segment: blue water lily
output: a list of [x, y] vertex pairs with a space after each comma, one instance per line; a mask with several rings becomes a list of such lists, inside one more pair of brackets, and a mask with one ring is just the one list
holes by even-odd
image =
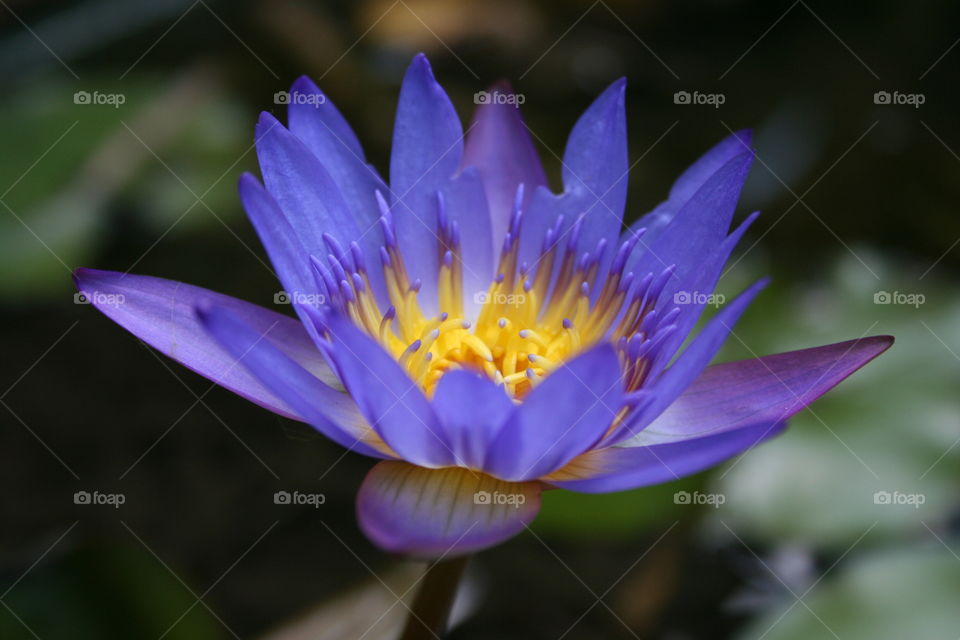
[[[880, 336], [708, 367], [736, 322], [766, 282], [760, 281], [727, 303], [712, 294], [725, 264], [756, 213], [731, 231], [734, 210], [754, 156], [748, 131], [731, 135], [701, 157], [674, 183], [665, 202], [623, 232], [628, 166], [623, 81], [614, 82], [579, 118], [569, 137], [562, 162], [562, 192], [551, 191], [528, 131], [507, 85], [497, 85], [479, 107], [467, 133], [422, 54], [408, 68], [399, 96], [388, 183], [368, 164], [358, 139], [337, 109], [309, 78], [301, 78], [291, 87], [287, 127], [265, 112], [255, 130], [263, 183], [250, 174], [240, 178], [239, 194], [298, 318], [190, 285], [150, 277], [84, 269], [76, 271], [77, 286], [109, 317], [157, 349], [218, 384], [278, 414], [302, 421], [353, 452], [378, 459], [358, 492], [359, 525], [371, 540], [386, 550], [426, 557], [463, 554], [498, 544], [523, 530], [537, 515], [542, 490], [557, 488], [589, 493], [618, 491], [675, 480], [735, 456], [782, 431], [789, 418], [888, 347], [893, 338]], [[720, 308], [692, 338], [690, 334], [709, 303]], [[122, 304], [96, 303], [115, 293]]]

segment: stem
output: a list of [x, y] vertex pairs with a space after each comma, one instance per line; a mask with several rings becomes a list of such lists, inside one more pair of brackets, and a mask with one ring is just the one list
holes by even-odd
[[468, 556], [438, 562], [429, 566], [421, 580], [422, 584], [414, 600], [402, 635], [399, 640], [434, 640], [445, 637], [450, 611], [454, 603], [460, 581], [468, 561]]

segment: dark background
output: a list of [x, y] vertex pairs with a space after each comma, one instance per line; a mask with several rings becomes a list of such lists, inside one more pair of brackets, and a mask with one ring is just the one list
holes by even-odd
[[[222, 2], [213, 0], [4, 2], [0, 10], [3, 146], [0, 156], [0, 487], [0, 638], [254, 638], [370, 638], [391, 637], [402, 596], [419, 570], [374, 549], [356, 529], [352, 500], [370, 461], [343, 452], [305, 426], [270, 415], [157, 355], [88, 306], [75, 304], [69, 270], [81, 265], [185, 280], [269, 306], [277, 286], [234, 192], [239, 173], [256, 169], [252, 129], [259, 110], [285, 114], [272, 98], [302, 73], [313, 77], [351, 122], [372, 162], [385, 173], [399, 82], [412, 54], [424, 50], [467, 124], [475, 93], [501, 77], [512, 80], [555, 188], [566, 135], [579, 114], [610, 81], [625, 75], [632, 169], [627, 218], [633, 220], [665, 197], [671, 181], [702, 152], [736, 128], [754, 127], [759, 154], [739, 214], [761, 209], [720, 288], [730, 293], [766, 273], [775, 281], [746, 316], [724, 354], [725, 360], [888, 332], [899, 338], [894, 349], [795, 420], [791, 432], [731, 465], [680, 483], [609, 496], [550, 493], [534, 530], [475, 558], [469, 581], [475, 611], [452, 633], [452, 638], [957, 638], [960, 634], [960, 499], [960, 282], [958, 81], [960, 5], [950, 2], [473, 2], [414, 0], [347, 2]], [[275, 490], [322, 492], [327, 502], [318, 509], [273, 504]], [[123, 494], [122, 507], [73, 504], [80, 490]], [[719, 509], [674, 504], [680, 490], [724, 496]], [[121, 106], [75, 104], [78, 90], [123, 95]], [[675, 104], [677, 91], [723, 95], [720, 107]], [[914, 96], [922, 105], [875, 103], [877, 91]], [[921, 505], [876, 503], [877, 491], [911, 496]], [[874, 303], [881, 292], [896, 293], [893, 304]]]

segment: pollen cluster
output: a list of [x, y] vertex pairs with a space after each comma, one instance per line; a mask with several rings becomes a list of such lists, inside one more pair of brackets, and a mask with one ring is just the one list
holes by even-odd
[[359, 248], [355, 243], [345, 252], [331, 236], [324, 237], [330, 253], [326, 264], [314, 257], [315, 271], [334, 303], [387, 349], [429, 396], [442, 376], [451, 369], [464, 368], [485, 374], [518, 402], [551, 371], [582, 350], [603, 340], [612, 340], [620, 355], [627, 392], [640, 389], [647, 374], [647, 354], [672, 332], [678, 310], [659, 315], [654, 306], [673, 268], [638, 279], [623, 270], [641, 234], [624, 242], [610, 259], [606, 241], [601, 240], [593, 251], [577, 253], [583, 217], [565, 229], [561, 216], [547, 232], [535, 264], [518, 263], [524, 189], [520, 186], [494, 277], [487, 291], [475, 296], [482, 304], [473, 324], [464, 317], [464, 298], [463, 274], [458, 223], [449, 219], [443, 199], [437, 195], [438, 279], [438, 316], [426, 315], [417, 300], [423, 283], [409, 278], [398, 244], [390, 208], [378, 192], [384, 241], [380, 255], [390, 306], [382, 312], [373, 294]]

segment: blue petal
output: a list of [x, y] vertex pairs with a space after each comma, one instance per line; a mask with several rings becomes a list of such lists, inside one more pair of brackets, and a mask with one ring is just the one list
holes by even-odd
[[708, 367], [687, 390], [659, 417], [636, 437], [618, 446], [594, 451], [580, 457], [545, 481], [559, 487], [586, 492], [618, 491], [673, 480], [704, 469], [754, 446], [780, 432], [788, 419], [888, 348], [894, 340], [888, 335], [847, 342]]
[[231, 367], [244, 367], [269, 390], [291, 407], [305, 420], [330, 439], [355, 452], [374, 457], [385, 458], [392, 457], [364, 420], [349, 396], [326, 385], [270, 343], [267, 332], [255, 330], [226, 308], [217, 306], [207, 309], [197, 308], [197, 314], [206, 331], [232, 355]]
[[346, 204], [338, 186], [316, 156], [306, 147], [304, 143], [285, 128], [269, 114], [263, 113], [257, 126], [257, 151], [266, 188], [282, 210], [309, 255], [321, 257], [329, 253], [323, 238], [323, 233], [329, 233], [346, 248], [354, 241], [363, 242], [361, 247], [367, 265], [378, 265], [380, 260], [377, 245], [373, 242], [376, 225], [362, 227], [363, 222], [355, 218]]
[[667, 408], [700, 374], [717, 353], [739, 318], [755, 297], [767, 284], [768, 280], [762, 280], [753, 285], [724, 307], [714, 316], [668, 369], [648, 387], [652, 400], [642, 407], [604, 442], [613, 444], [636, 434]]
[[434, 394], [433, 407], [442, 424], [446, 439], [450, 445], [458, 465], [476, 469], [482, 469], [488, 448], [515, 407], [503, 390], [486, 377], [464, 370], [454, 370], [445, 374], [438, 383]]
[[347, 319], [331, 312], [322, 320], [328, 329], [332, 348], [328, 351], [345, 386], [366, 418], [383, 439], [401, 458], [419, 466], [440, 467], [456, 464], [451, 448], [445, 439], [442, 428], [430, 404], [420, 388], [407, 374], [390, 354]]
[[498, 480], [487, 475], [460, 468], [426, 469], [400, 462], [386, 461], [377, 464], [366, 477], [357, 495], [357, 512], [360, 528], [377, 545], [388, 552], [405, 554], [424, 559], [448, 559], [494, 546], [523, 531], [539, 512], [541, 487], [539, 482], [515, 483]]
[[507, 421], [490, 447], [484, 470], [499, 478], [512, 481], [523, 481], [538, 478], [560, 467], [596, 443], [612, 423], [623, 402], [621, 371], [617, 355], [612, 345], [602, 344], [575, 358], [551, 373], [531, 391]]
[[[338, 109], [310, 78], [302, 76], [291, 85], [290, 94], [294, 94], [288, 104], [288, 122], [291, 132], [300, 137], [321, 161], [352, 157], [364, 160], [364, 153], [358, 138]], [[330, 166], [331, 171], [336, 169]]]
[[729, 136], [705, 153], [678, 178], [672, 186], [667, 200], [658, 205], [654, 210], [637, 220], [631, 227], [631, 236], [641, 229], [646, 229], [645, 242], [650, 243], [682, 207], [699, 189], [707, 180], [730, 160], [736, 156], [751, 150], [752, 134], [750, 130], [741, 130]]
[[[522, 119], [518, 105], [512, 103], [491, 101], [478, 106], [472, 125], [467, 132], [463, 160], [463, 167], [475, 166], [479, 169], [486, 192], [493, 234], [492, 245], [494, 251], [498, 252], [503, 242], [510, 218], [518, 185], [524, 184], [527, 202], [538, 186], [547, 185], [546, 177], [529, 132]], [[489, 90], [491, 94], [513, 95], [513, 89], [506, 83], [497, 83]]]
[[[380, 215], [375, 195], [376, 191], [387, 193], [386, 186], [373, 167], [366, 162], [361, 146], [350, 126], [333, 104], [310, 79], [304, 76], [294, 83], [290, 91], [292, 97], [288, 110], [290, 132], [300, 139], [318, 159], [342, 194], [344, 203], [362, 232], [360, 237], [350, 238], [360, 244], [370, 265], [377, 265], [376, 255], [383, 242], [382, 231], [377, 222]], [[371, 283], [379, 300], [385, 299], [385, 288], [381, 271], [375, 268], [370, 271]]]
[[476, 168], [468, 167], [442, 190], [447, 215], [459, 228], [462, 261], [464, 306], [467, 319], [473, 321], [476, 317], [482, 304], [478, 303], [478, 294], [486, 294], [494, 275], [494, 268], [492, 234], [486, 199], [482, 181]]
[[235, 360], [213, 339], [197, 320], [194, 310], [198, 306], [218, 306], [227, 308], [266, 337], [271, 344], [328, 385], [339, 385], [338, 380], [324, 360], [302, 324], [292, 318], [238, 299], [184, 283], [146, 276], [79, 268], [74, 275], [78, 290], [84, 293], [94, 306], [111, 319], [151, 346], [197, 373], [271, 411], [298, 420], [306, 419], [243, 368], [235, 366]]
[[[748, 228], [758, 217], [759, 213], [755, 213], [750, 216], [729, 236], [719, 245], [710, 250], [702, 260], [691, 269], [684, 270], [684, 276], [671, 278], [666, 285], [660, 299], [661, 308], [670, 308], [677, 305], [681, 311], [674, 323], [678, 328], [667, 338], [656, 354], [650, 365], [650, 371], [659, 373], [667, 364], [694, 328], [708, 300], [708, 295], [715, 290], [724, 268], [733, 250]], [[685, 300], [684, 304], [678, 304], [678, 300]]]
[[787, 419], [817, 399], [891, 346], [893, 338], [889, 336], [876, 336], [823, 346], [716, 365], [706, 368], [674, 403], [635, 438], [624, 442], [622, 446], [636, 446], [668, 440], [699, 437], [757, 422], [779, 422]]
[[589, 202], [581, 250], [592, 250], [601, 238], [615, 240], [619, 234], [627, 192], [628, 155], [624, 98], [626, 81], [620, 78], [603, 92], [578, 120], [571, 133], [565, 150], [562, 171], [565, 192], [576, 194]]
[[730, 135], [703, 155], [676, 180], [670, 191], [668, 200], [681, 205], [690, 199], [710, 177], [718, 171], [733, 158], [746, 152], [752, 153], [751, 141], [752, 137], [750, 130], [742, 130]]
[[[584, 219], [576, 249], [578, 255], [594, 251], [601, 239], [606, 239], [608, 247], [614, 247], [620, 234], [627, 191], [628, 160], [624, 98], [625, 80], [615, 82], [596, 99], [574, 126], [567, 143], [563, 163], [564, 193], [557, 197], [543, 187], [536, 189], [524, 214], [521, 236], [520, 260], [534, 265], [539, 255], [545, 234], [559, 215], [564, 215], [562, 238], [582, 214]], [[601, 265], [598, 277], [603, 280], [613, 252], [608, 251]]]
[[277, 273], [278, 278], [287, 293], [291, 295], [298, 313], [302, 313], [296, 301], [302, 299], [302, 295], [318, 294], [317, 288], [309, 267], [309, 259], [296, 233], [274, 200], [253, 175], [244, 172], [239, 181], [238, 189], [241, 200], [253, 225], [257, 232]]
[[659, 273], [667, 266], [676, 264], [677, 268], [672, 283], [680, 290], [688, 290], [691, 279], [690, 274], [694, 272], [705, 254], [712, 252], [727, 235], [740, 193], [753, 159], [752, 153], [743, 153], [730, 160], [711, 176], [680, 209], [674, 218], [652, 240], [642, 237], [626, 265], [625, 270], [644, 275], [651, 272]]
[[780, 433], [786, 426], [786, 422], [758, 422], [735, 430], [716, 433], [702, 437], [634, 447], [613, 447], [591, 451], [543, 481], [555, 487], [586, 493], [602, 493], [620, 491], [673, 481], [706, 469], [747, 450]]
[[463, 136], [461, 124], [452, 103], [435, 79], [426, 57], [421, 54], [416, 56], [407, 71], [401, 88], [395, 123], [390, 168], [391, 203], [397, 228], [398, 241], [412, 279], [419, 279], [424, 283], [418, 299], [430, 312], [435, 308], [438, 262], [436, 208], [436, 195], [459, 169], [463, 150]]

